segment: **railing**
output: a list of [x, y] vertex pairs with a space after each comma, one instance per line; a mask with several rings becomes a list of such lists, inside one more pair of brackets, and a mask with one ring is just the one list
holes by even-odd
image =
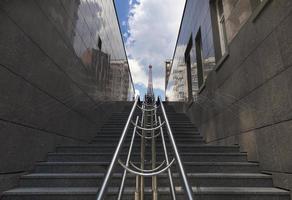
[[[157, 106], [155, 103], [151, 104], [147, 104], [146, 102], [141, 103], [138, 96], [134, 103], [124, 128], [120, 139], [104, 179], [97, 196], [97, 200], [101, 200], [105, 197], [107, 188], [115, 166], [119, 163], [124, 170], [121, 183], [120, 185], [117, 199], [120, 200], [122, 197], [128, 172], [136, 175], [135, 200], [144, 200], [144, 189], [145, 185], [144, 181], [144, 177], [152, 177], [152, 199], [157, 200], [158, 196], [157, 175], [167, 171], [170, 187], [170, 193], [173, 200], [176, 200], [176, 193], [171, 170], [171, 166], [176, 162], [181, 176], [186, 195], [189, 200], [193, 200], [192, 191], [187, 179], [183, 166], [173, 135], [162, 101], [158, 98]], [[131, 156], [136, 134], [141, 138], [140, 168], [131, 161]], [[128, 130], [131, 125], [134, 127], [127, 155], [126, 162], [122, 162], [119, 156], [123, 146], [124, 141], [127, 135]], [[157, 166], [156, 159], [156, 139], [160, 136], [161, 138], [165, 160]], [[147, 140], [151, 140], [151, 169], [145, 169], [145, 145]], [[174, 158], [170, 161], [168, 153], [163, 130], [163, 126], [166, 126], [167, 133], [174, 153]], [[135, 121], [132, 121], [134, 113], [137, 108], [142, 111], [141, 121], [139, 121], [139, 115], [136, 116]], [[163, 116], [157, 116], [157, 111], [159, 107]], [[161, 123], [161, 117], [165, 120]]]

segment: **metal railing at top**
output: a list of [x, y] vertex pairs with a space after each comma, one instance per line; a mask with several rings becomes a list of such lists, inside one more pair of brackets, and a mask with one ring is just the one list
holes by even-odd
[[[108, 185], [116, 165], [118, 164], [124, 169], [117, 199], [120, 200], [123, 195], [126, 180], [128, 172], [136, 175], [135, 200], [144, 200], [144, 177], [152, 177], [152, 199], [157, 200], [158, 196], [157, 175], [167, 171], [170, 187], [170, 193], [173, 200], [176, 200], [176, 193], [171, 170], [171, 166], [176, 163], [179, 170], [182, 181], [185, 194], [189, 200], [193, 200], [193, 195], [179, 154], [164, 106], [159, 97], [156, 104], [148, 104], [145, 102], [141, 103], [139, 97], [137, 97], [130, 112], [129, 116], [122, 132], [120, 139], [113, 155], [113, 157], [107, 171], [102, 184], [97, 195], [97, 200], [103, 200], [106, 194]], [[131, 156], [136, 134], [141, 138], [140, 167], [136, 166], [131, 160]], [[129, 129], [132, 124], [133, 126], [133, 130], [125, 163], [123, 163], [119, 157], [126, 137]], [[162, 145], [165, 158], [166, 159], [157, 166], [156, 165], [156, 137], [161, 136]], [[144, 157], [145, 151], [145, 141], [151, 140], [151, 151], [152, 159], [151, 161], [152, 169], [145, 169]], [[165, 136], [163, 130], [164, 125], [166, 128], [170, 143], [174, 153], [174, 158], [170, 161], [165, 140]], [[140, 115], [134, 116], [135, 111], [138, 107], [142, 112], [141, 122], [139, 121]], [[162, 116], [157, 116], [157, 109], [160, 108]], [[131, 120], [135, 117], [135, 121]], [[165, 121], [161, 121], [162, 117]], [[158, 129], [159, 133], [155, 133]]]

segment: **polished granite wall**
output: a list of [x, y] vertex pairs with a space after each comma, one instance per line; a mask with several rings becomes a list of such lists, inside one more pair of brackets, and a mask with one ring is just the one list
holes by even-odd
[[292, 128], [292, 48], [292, 4], [290, 0], [272, 0], [263, 2], [265, 3], [264, 8], [251, 15], [247, 22], [233, 39], [229, 45], [229, 57], [218, 68], [210, 73], [206, 81], [205, 86], [198, 97], [197, 101], [191, 103], [184, 103], [176, 104], [178, 109], [188, 114], [192, 120], [199, 128], [205, 139], [208, 144], [217, 144], [228, 145], [239, 144], [242, 151], [248, 151], [248, 160], [258, 162], [262, 170], [267, 172], [273, 174], [275, 187], [276, 186], [292, 190], [292, 136], [291, 132]]
[[127, 65], [123, 65], [127, 77], [120, 81], [128, 82], [124, 91], [129, 91], [122, 99], [116, 97], [120, 95], [107, 95], [106, 89], [110, 78], [111, 68], [110, 64], [116, 60], [127, 61], [114, 8], [113, 1], [59, 0], [48, 1], [40, 0], [0, 0], [0, 161], [0, 192], [15, 183], [15, 177], [25, 171], [31, 169], [35, 161], [43, 160], [47, 152], [52, 151], [57, 144], [74, 143], [86, 143], [95, 135], [102, 124], [113, 111], [118, 111], [126, 104], [118, 100], [132, 100], [133, 92], [131, 77]]

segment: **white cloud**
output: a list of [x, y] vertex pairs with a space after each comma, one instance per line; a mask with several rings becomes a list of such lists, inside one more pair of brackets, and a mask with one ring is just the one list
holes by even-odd
[[139, 83], [147, 86], [148, 65], [153, 64], [153, 88], [164, 90], [165, 77], [164, 61], [169, 58], [171, 58], [174, 50], [178, 32], [185, 0], [140, 0], [138, 4], [134, 4], [130, 9], [128, 25], [129, 25], [129, 36], [126, 43], [126, 47], [129, 58], [129, 63], [134, 83]]
[[140, 64], [136, 59], [131, 59], [129, 58], [128, 60], [132, 77], [135, 84], [140, 84], [147, 85], [148, 78], [147, 75], [146, 71], [142, 68], [145, 68], [141, 65]]
[[140, 91], [136, 89], [135, 90], [135, 96], [140, 96]]
[[125, 33], [124, 31], [123, 36], [127, 38], [128, 37], [128, 33], [126, 31]]

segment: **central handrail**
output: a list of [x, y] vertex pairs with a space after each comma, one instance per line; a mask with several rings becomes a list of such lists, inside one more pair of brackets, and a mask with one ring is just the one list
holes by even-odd
[[137, 125], [132, 121], [131, 123], [137, 128], [141, 130], [149, 131], [153, 131], [158, 129], [163, 126], [165, 122], [164, 122], [158, 126], [151, 128], [144, 128], [138, 125]]
[[[188, 200], [193, 200], [192, 190], [187, 178], [174, 138], [163, 103], [158, 96], [157, 104], [142, 104], [142, 110], [141, 126], [138, 125], [139, 121], [139, 115], [137, 114], [135, 122], [132, 119], [136, 109], [138, 107], [139, 97], [137, 97], [133, 105], [123, 130], [112, 159], [105, 176], [102, 184], [97, 195], [97, 200], [103, 200], [106, 193], [106, 190], [113, 172], [115, 166], [118, 163], [124, 170], [117, 200], [122, 198], [127, 172], [133, 173], [136, 177], [135, 199], [144, 200], [144, 177], [152, 177], [152, 196], [153, 200], [157, 200], [158, 198], [157, 175], [167, 171], [169, 178], [171, 195], [173, 200], [176, 200], [175, 188], [170, 167], [176, 162], [183, 182], [183, 186]], [[141, 137], [141, 158], [140, 162], [141, 168], [138, 167], [130, 160], [135, 137], [136, 134]], [[130, 144], [125, 164], [119, 158], [128, 130], [131, 125], [133, 126], [133, 130]], [[151, 150], [152, 159], [151, 161], [152, 169], [144, 169], [145, 139], [152, 139]], [[157, 167], [156, 160], [156, 139], [159, 135], [161, 136], [165, 160]], [[163, 132], [163, 126], [166, 126], [166, 130], [174, 153], [174, 158], [170, 160], [168, 157], [167, 149]], [[157, 115], [158, 106], [160, 108], [162, 115], [161, 117]], [[145, 128], [150, 120], [151, 128]], [[159, 134], [155, 134], [155, 130], [160, 130]], [[147, 136], [147, 132], [151, 132], [151, 136]], [[142, 130], [142, 134], [137, 131], [138, 129]], [[164, 121], [160, 121], [163, 116]]]
[[189, 200], [193, 200], [192, 190], [188, 181], [183, 165], [179, 154], [178, 151], [173, 135], [165, 110], [163, 103], [158, 96], [158, 100], [160, 104], [160, 105], [163, 115], [166, 124], [167, 130], [167, 132], [174, 151], [175, 157], [176, 158], [179, 169], [184, 185], [185, 190]]

